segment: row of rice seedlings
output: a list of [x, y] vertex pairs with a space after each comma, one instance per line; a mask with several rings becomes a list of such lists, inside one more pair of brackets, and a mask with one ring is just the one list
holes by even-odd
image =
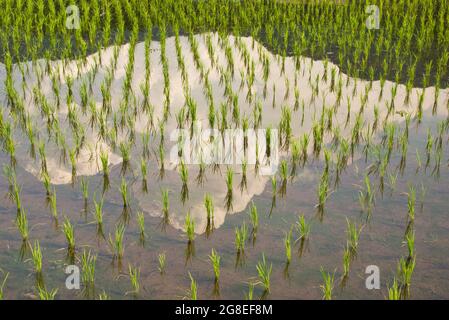
[[111, 234], [109, 234], [109, 244], [113, 253], [114, 253], [114, 259], [118, 259], [119, 264], [122, 259], [124, 254], [124, 250], [123, 239], [125, 230], [125, 226], [121, 224], [117, 225], [115, 229], [114, 237], [113, 239]]

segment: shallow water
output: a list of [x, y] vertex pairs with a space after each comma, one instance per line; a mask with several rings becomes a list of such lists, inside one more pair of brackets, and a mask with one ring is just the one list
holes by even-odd
[[[17, 148], [17, 179], [22, 187], [21, 193], [23, 205], [28, 214], [32, 240], [38, 239], [43, 249], [44, 263], [44, 278], [47, 288], [59, 288], [58, 298], [96, 297], [103, 289], [114, 298], [133, 298], [127, 274], [128, 263], [141, 268], [141, 292], [137, 298], [183, 298], [190, 283], [188, 272], [198, 281], [200, 298], [215, 298], [212, 268], [207, 257], [214, 247], [222, 257], [219, 298], [242, 298], [248, 289], [248, 282], [257, 279], [256, 265], [264, 252], [273, 269], [271, 293], [264, 298], [279, 299], [320, 298], [321, 267], [328, 271], [336, 270], [335, 298], [384, 298], [395, 273], [398, 260], [408, 252], [402, 241], [406, 227], [408, 183], [414, 184], [417, 191], [417, 209], [415, 225], [417, 261], [412, 280], [411, 298], [448, 298], [445, 289], [449, 281], [446, 222], [447, 206], [444, 201], [447, 196], [447, 152], [443, 155], [439, 179], [432, 175], [433, 158], [425, 174], [423, 166], [417, 173], [416, 148], [424, 159], [427, 127], [436, 132], [437, 122], [444, 120], [447, 89], [441, 92], [436, 116], [431, 115], [433, 88], [427, 88], [424, 105], [425, 117], [419, 126], [412, 120], [406, 168], [398, 179], [396, 189], [392, 190], [386, 177], [383, 197], [378, 189], [379, 179], [375, 174], [370, 177], [376, 189], [376, 204], [369, 221], [360, 208], [358, 197], [368, 164], [359, 151], [340, 178], [340, 184], [327, 201], [323, 215], [318, 216], [316, 190], [323, 168], [323, 162], [310, 156], [309, 162], [287, 186], [287, 196], [276, 195], [276, 206], [271, 214], [272, 192], [268, 177], [256, 176], [252, 167], [248, 171], [248, 190], [241, 193], [238, 187], [241, 174], [235, 173], [233, 210], [227, 214], [224, 206], [226, 165], [216, 174], [209, 166], [203, 187], [194, 182], [198, 169], [194, 164], [189, 166], [189, 200], [183, 205], [180, 199], [181, 182], [176, 167], [167, 161], [164, 179], [160, 180], [156, 156], [149, 160], [148, 193], [142, 192], [139, 165], [142, 148], [139, 142], [132, 151], [131, 168], [126, 176], [131, 190], [132, 206], [125, 214], [119, 192], [121, 163], [120, 154], [109, 146], [96, 144], [97, 129], [86, 130], [94, 161], [88, 161], [90, 154], [88, 150], [77, 161], [78, 175], [89, 177], [89, 201], [86, 208], [80, 189], [79, 178], [72, 186], [71, 165], [61, 163], [56, 155], [57, 147], [50, 142], [47, 146], [49, 172], [56, 190], [60, 219], [58, 227], [51, 217], [44, 190], [39, 179], [40, 163], [29, 158], [27, 139], [18, 129], [15, 133]], [[301, 99], [306, 103], [304, 124], [300, 124], [301, 108], [293, 113], [293, 134], [297, 137], [311, 130], [314, 120], [320, 118], [322, 105], [333, 106], [337, 95], [329, 89], [330, 80], [323, 80], [324, 63], [304, 58], [297, 73], [292, 57], [285, 60], [285, 74], [281, 74], [281, 65], [274, 56], [249, 38], [241, 39], [255, 61], [260, 50], [269, 56], [271, 67], [267, 97], [263, 99], [263, 82], [260, 69], [253, 89], [263, 105], [263, 127], [279, 124], [282, 105], [294, 105], [294, 85], [296, 76]], [[10, 273], [5, 292], [6, 298], [35, 298], [35, 277], [27, 251], [22, 259], [19, 254], [22, 242], [14, 223], [17, 208], [6, 196], [0, 202], [0, 267]], [[68, 264], [65, 239], [60, 229], [65, 214], [75, 225], [78, 258], [83, 249], [91, 249], [98, 254], [95, 294], [67, 290], [64, 285], [65, 280], [64, 267]], [[184, 103], [181, 76], [176, 59], [174, 38], [166, 40], [171, 90], [171, 115], [166, 126], [166, 138], [176, 126], [175, 114]], [[298, 243], [293, 247], [293, 259], [286, 269], [283, 238], [300, 213], [313, 221], [311, 235], [300, 257]], [[357, 256], [351, 265], [351, 273], [344, 286], [340, 286], [343, 250], [346, 243], [346, 217], [366, 224], [362, 231]], [[343, 85], [343, 101], [350, 100], [352, 105], [350, 124], [345, 128], [346, 106], [343, 102], [335, 116], [334, 126], [341, 127], [343, 137], [349, 137], [355, 116], [360, 110], [360, 96], [369, 82], [351, 79], [348, 86]], [[92, 199], [101, 195], [103, 182], [98, 156], [100, 150], [109, 151], [111, 168], [110, 187], [105, 195], [104, 238], [98, 235], [92, 214], [93, 206]], [[207, 124], [207, 105], [188, 39], [180, 37], [192, 96], [198, 102], [198, 119]], [[247, 206], [252, 200], [259, 209], [260, 223], [256, 239], [248, 241], [244, 257], [237, 264], [234, 244], [235, 228], [243, 223], [250, 224]], [[159, 61], [160, 45], [155, 41], [152, 45], [151, 98], [157, 118], [162, 115], [164, 81]], [[379, 102], [380, 83], [374, 81], [364, 113], [364, 132], [374, 121], [372, 106], [378, 104], [381, 120], [387, 115], [384, 105], [390, 101], [392, 83], [386, 82], [383, 97]], [[219, 69], [212, 67], [205, 43], [205, 35], [195, 36], [199, 43], [199, 52], [212, 84], [216, 108], [224, 100]], [[121, 269], [114, 260], [106, 239], [122, 219], [129, 219], [124, 241], [125, 253]], [[118, 110], [129, 44], [121, 48], [111, 94], [113, 110]], [[232, 82], [233, 90], [237, 92], [242, 112], [250, 116], [252, 108], [246, 101], [246, 88], [239, 91], [240, 81], [239, 69], [245, 69], [243, 59], [238, 49], [232, 45], [235, 65], [235, 77]], [[187, 239], [182, 230], [187, 210], [194, 216], [197, 236], [194, 242], [195, 254], [186, 258]], [[143, 44], [137, 44], [132, 88], [140, 100], [139, 84], [144, 80]], [[203, 198], [206, 191], [214, 197], [216, 230], [207, 237]], [[422, 89], [413, 89], [409, 106], [403, 104], [406, 87], [399, 85], [396, 100], [396, 111], [414, 112]], [[366, 290], [364, 269], [369, 265], [378, 265], [381, 272], [381, 290]], [[168, 188], [170, 199], [170, 225], [164, 226], [161, 220], [161, 192]], [[28, 91], [27, 108], [45, 138], [44, 123]], [[140, 243], [135, 213], [140, 210], [145, 213], [147, 238], [144, 244]], [[99, 87], [106, 72], [104, 67], [99, 67], [92, 95], [100, 109], [102, 96]], [[88, 66], [74, 82], [75, 101], [79, 104], [79, 86], [94, 63], [95, 55], [88, 58]], [[59, 113], [60, 123], [69, 144], [73, 143], [66, 117], [67, 109], [64, 105]], [[217, 35], [211, 35], [216, 49], [217, 65], [226, 66], [226, 58]], [[149, 119], [142, 113], [135, 123], [136, 133], [144, 133]], [[165, 275], [160, 275], [158, 269], [158, 254], [164, 252], [168, 255]], [[401, 153], [397, 149], [389, 166], [389, 172], [396, 172]], [[52, 100], [51, 82], [48, 78], [42, 82], [42, 91]], [[318, 75], [320, 94], [312, 100], [312, 83]], [[0, 179], [0, 194], [7, 195], [8, 187], [6, 179]], [[112, 58], [113, 48], [108, 48], [102, 54], [102, 62]], [[403, 130], [403, 117], [396, 113], [392, 118], [399, 126]], [[421, 182], [427, 191], [420, 211]], [[16, 69], [16, 89], [20, 92], [20, 73]], [[335, 173], [332, 169], [330, 190], [334, 190]], [[150, 145], [155, 150], [158, 137], [154, 134]], [[8, 157], [2, 153], [0, 164], [10, 163]], [[274, 83], [276, 87], [276, 104], [272, 107]], [[287, 84], [287, 78], [291, 94], [284, 100]], [[332, 135], [327, 133], [324, 143], [330, 143]], [[256, 286], [255, 295], [262, 296], [261, 288]], [[36, 78], [26, 80], [31, 89]], [[127, 135], [123, 132], [118, 139], [126, 141]], [[378, 143], [381, 135], [381, 129], [374, 137]], [[75, 61], [67, 70], [77, 70]], [[0, 77], [5, 75], [0, 64]], [[342, 82], [346, 83], [346, 75], [342, 74]], [[67, 92], [63, 82], [61, 92]], [[0, 98], [5, 99], [0, 86]], [[89, 120], [80, 116], [84, 124]], [[236, 42], [230, 37], [230, 45]]]

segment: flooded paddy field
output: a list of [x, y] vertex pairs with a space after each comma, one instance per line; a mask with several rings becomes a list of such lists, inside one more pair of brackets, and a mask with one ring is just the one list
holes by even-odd
[[[0, 298], [12, 299], [446, 299], [449, 281], [448, 184], [448, 121], [449, 93], [447, 77], [449, 32], [440, 31], [449, 23], [448, 12], [438, 0], [425, 14], [438, 16], [439, 25], [419, 25], [418, 39], [436, 31], [434, 47], [411, 42], [407, 34], [415, 27], [400, 29], [394, 44], [406, 52], [393, 51], [387, 32], [400, 21], [385, 12], [385, 6], [398, 11], [405, 2], [379, 1], [380, 12], [386, 16], [378, 29], [363, 24], [366, 17], [360, 3], [285, 4], [270, 1], [274, 12], [295, 8], [297, 16], [315, 18], [332, 16], [338, 26], [345, 15], [356, 14], [350, 25], [361, 25], [360, 38], [369, 42], [373, 52], [363, 49], [361, 40], [351, 48], [348, 39], [356, 38], [354, 31], [336, 45], [315, 44], [308, 31], [297, 27], [285, 32], [244, 28], [249, 32], [214, 30], [190, 30], [182, 25], [186, 7], [204, 13], [205, 8], [168, 1], [163, 10], [173, 9], [179, 20], [163, 21], [154, 11], [162, 3], [143, 5], [138, 15], [135, 1], [92, 2], [92, 7], [81, 0], [81, 26], [53, 37], [47, 31], [33, 39], [3, 36], [0, 69], [0, 163], [4, 171], [0, 180]], [[399, 19], [416, 19], [418, 1], [412, 1]], [[72, 11], [59, 14], [51, 6], [28, 9], [48, 12], [63, 22]], [[97, 23], [101, 28], [97, 35], [108, 39], [102, 41], [86, 31]], [[240, 3], [252, 16], [257, 4]], [[12, 15], [14, 6], [7, 0], [1, 7]], [[284, 23], [296, 16], [274, 15]], [[91, 23], [86, 23], [86, 10], [94, 15]], [[55, 46], [65, 38], [62, 54]], [[80, 271], [79, 283], [69, 276]], [[318, 24], [319, 34], [325, 33], [324, 25]], [[210, 10], [221, 1], [210, 1]], [[96, 16], [101, 11], [107, 22]]]

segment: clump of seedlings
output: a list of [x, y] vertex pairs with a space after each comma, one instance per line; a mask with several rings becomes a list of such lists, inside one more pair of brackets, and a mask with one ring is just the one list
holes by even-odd
[[128, 293], [131, 293], [135, 295], [138, 295], [140, 291], [140, 268], [134, 267], [133, 267], [130, 263], [128, 267], [130, 282], [133, 290], [130, 292]]
[[213, 268], [214, 273], [214, 277], [215, 283], [218, 283], [220, 276], [220, 257], [215, 250], [216, 249], [212, 249], [211, 254], [209, 257], [210, 260]]
[[145, 217], [143, 212], [139, 211], [136, 216], [137, 222], [139, 229], [139, 235], [141, 243], [143, 244], [145, 241], [146, 234], [145, 229]]
[[185, 219], [184, 227], [188, 240], [186, 251], [186, 262], [189, 261], [192, 256], [194, 256], [195, 252], [194, 244], [195, 234], [195, 223], [189, 212], [188, 212]]
[[229, 212], [233, 209], [233, 177], [234, 173], [232, 169], [228, 167], [226, 174], [226, 180], [227, 192], [225, 198], [225, 207], [228, 213]]
[[322, 267], [321, 269], [321, 273], [323, 278], [323, 283], [320, 287], [322, 291], [323, 295], [323, 300], [331, 300], [332, 298], [332, 294], [334, 286], [334, 282], [335, 272], [331, 275], [329, 272], [325, 272]]
[[68, 255], [72, 260], [74, 259], [75, 251], [75, 241], [74, 228], [69, 219], [66, 217], [62, 227], [63, 232], [66, 238], [67, 244]]
[[109, 244], [114, 254], [114, 259], [117, 259], [120, 263], [122, 259], [124, 254], [124, 250], [123, 239], [125, 231], [125, 226], [121, 224], [118, 224], [115, 229], [114, 237], [113, 239], [110, 233], [109, 236]]
[[214, 228], [214, 206], [212, 197], [210, 194], [206, 194], [204, 199], [204, 203], [206, 210], [207, 217], [206, 230], [206, 236], [207, 236], [211, 233]]
[[272, 264], [268, 265], [265, 258], [265, 257], [264, 253], [262, 256], [262, 260], [257, 263], [256, 267], [258, 274], [259, 280], [258, 284], [261, 284], [264, 290], [264, 294], [268, 294], [270, 291], [270, 280], [272, 272]]
[[90, 250], [88, 251], [84, 250], [81, 258], [82, 276], [82, 281], [85, 287], [88, 288], [93, 288], [95, 280], [95, 274], [97, 255], [92, 254]]
[[189, 198], [188, 179], [188, 171], [187, 166], [183, 163], [185, 162], [181, 162], [180, 165], [179, 173], [181, 178], [182, 183], [181, 194], [181, 200], [183, 204], [184, 204], [187, 199]]

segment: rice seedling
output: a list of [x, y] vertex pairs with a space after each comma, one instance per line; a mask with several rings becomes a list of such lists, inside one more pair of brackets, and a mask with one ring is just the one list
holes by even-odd
[[300, 241], [302, 242], [306, 240], [308, 240], [311, 229], [311, 224], [310, 222], [306, 222], [304, 215], [300, 215], [302, 216], [299, 216], [298, 220], [295, 225], [295, 227], [298, 233], [298, 237], [296, 241]]
[[49, 199], [50, 201], [51, 215], [52, 213], [53, 218], [57, 220], [58, 216], [57, 204], [56, 191], [55, 189], [54, 189]]
[[197, 295], [197, 283], [194, 279], [190, 272], [189, 273], [189, 277], [191, 282], [190, 287], [190, 291], [189, 289], [188, 294], [190, 298], [190, 300], [197, 300], [198, 296]]
[[165, 225], [168, 224], [169, 220], [169, 197], [168, 190], [163, 190], [162, 193], [162, 214], [163, 220], [165, 223]]
[[188, 239], [188, 242], [191, 243], [194, 241], [195, 237], [195, 223], [189, 212], [188, 212], [185, 218], [184, 228]]
[[137, 211], [137, 215], [136, 217], [139, 228], [139, 233], [141, 242], [143, 242], [146, 236], [145, 229], [145, 217], [143, 212], [139, 211], [138, 213]]
[[232, 169], [228, 167], [226, 174], [226, 181], [227, 191], [225, 199], [225, 205], [227, 212], [230, 212], [233, 208], [233, 175], [234, 173]]
[[334, 281], [335, 271], [332, 275], [328, 272], [325, 272], [322, 267], [321, 269], [321, 273], [323, 278], [323, 283], [320, 287], [322, 291], [323, 295], [323, 300], [332, 300], [332, 294], [334, 286]]
[[123, 257], [124, 253], [123, 237], [124, 237], [125, 230], [125, 226], [120, 224], [116, 226], [115, 230], [114, 239], [112, 237], [110, 233], [109, 238], [109, 244], [114, 254], [114, 258], [115, 258], [120, 262]]
[[248, 286], [248, 293], [245, 293], [245, 300], [249, 300], [249, 301], [253, 300], [254, 290], [254, 285], [255, 287], [254, 283], [249, 283]]
[[413, 186], [409, 186], [409, 191], [407, 194], [408, 199], [407, 201], [408, 213], [408, 217], [411, 222], [413, 222], [415, 218], [415, 210], [416, 194], [415, 189]]
[[68, 254], [73, 257], [75, 250], [75, 241], [74, 228], [67, 216], [62, 226], [62, 230], [66, 238], [67, 243], [68, 247]]
[[54, 289], [49, 291], [44, 287], [43, 287], [39, 285], [37, 287], [37, 292], [40, 300], [54, 300], [55, 297], [58, 291], [58, 289]]
[[290, 264], [291, 260], [291, 242], [292, 230], [291, 228], [289, 232], [285, 234], [284, 243], [285, 250], [286, 260], [287, 265]]
[[238, 254], [240, 254], [244, 253], [246, 241], [248, 237], [248, 229], [245, 223], [244, 222], [240, 228], [236, 227], [235, 230], [235, 247]]
[[131, 285], [133, 289], [134, 290], [130, 292], [136, 295], [139, 294], [140, 290], [140, 268], [134, 267], [129, 264], [128, 268]]
[[129, 199], [128, 192], [128, 185], [125, 179], [123, 178], [122, 177], [121, 183], [119, 189], [122, 199], [124, 209], [125, 208], [127, 208], [129, 203], [128, 204]]
[[213, 230], [214, 226], [214, 206], [212, 197], [208, 194], [206, 194], [204, 200], [204, 205], [206, 209], [207, 217], [206, 231], [206, 235], [207, 235]]
[[22, 237], [22, 239], [24, 242], [28, 240], [29, 234], [28, 220], [26, 212], [22, 209], [19, 210], [16, 219], [16, 225]]
[[31, 257], [34, 267], [36, 274], [40, 274], [42, 271], [42, 253], [39, 241], [36, 240], [34, 243], [34, 247], [33, 245], [32, 247], [30, 243], [31, 255]]
[[401, 291], [396, 278], [395, 279], [394, 277], [392, 286], [388, 288], [388, 300], [400, 300], [401, 298]]
[[220, 277], [220, 257], [215, 250], [216, 249], [212, 249], [211, 254], [209, 257], [210, 260], [213, 268], [215, 280], [215, 282], [218, 282]]
[[279, 189], [279, 193], [283, 198], [286, 194], [287, 187], [288, 169], [288, 165], [286, 160], [282, 160], [280, 166], [281, 184], [280, 188]]
[[259, 218], [257, 208], [255, 204], [253, 203], [251, 203], [250, 207], [250, 211], [249, 213], [252, 226], [252, 234], [254, 238], [256, 236], [259, 224]]
[[262, 285], [263, 287], [265, 292], [268, 293], [270, 292], [270, 281], [272, 270], [272, 264], [268, 265], [266, 261], [265, 256], [266, 255], [262, 254], [262, 261], [257, 262], [256, 268], [258, 273], [259, 281], [258, 283]]
[[158, 256], [158, 260], [159, 264], [158, 269], [161, 275], [165, 273], [166, 263], [166, 254], [164, 253], [160, 253]]
[[90, 250], [87, 252], [85, 249], [81, 258], [82, 274], [82, 280], [83, 284], [87, 287], [93, 287], [95, 280], [95, 272], [97, 255], [92, 254]]
[[9, 276], [9, 273], [6, 273], [3, 279], [3, 280], [0, 285], [0, 301], [4, 299], [4, 290], [7, 280]]
[[347, 231], [346, 229], [347, 236], [347, 246], [350, 250], [352, 254], [356, 254], [360, 235], [360, 234], [363, 228], [363, 226], [360, 227], [359, 228], [355, 222], [353, 222], [346, 218], [347, 224]]
[[110, 298], [108, 294], [103, 290], [98, 296], [98, 299], [101, 300], [110, 300]]
[[181, 199], [182, 203], [186, 203], [185, 202], [189, 197], [189, 191], [187, 183], [188, 183], [188, 171], [187, 166], [183, 163], [185, 162], [181, 162], [180, 165], [179, 173], [181, 178], [182, 183], [181, 194]]
[[103, 205], [104, 201], [102, 198], [98, 203], [94, 198], [94, 217], [96, 221], [97, 225], [97, 230], [100, 231], [102, 230], [103, 222]]
[[352, 255], [350, 250], [347, 246], [344, 250], [343, 257], [343, 278], [347, 278], [349, 274], [350, 269], [350, 265], [352, 257]]

